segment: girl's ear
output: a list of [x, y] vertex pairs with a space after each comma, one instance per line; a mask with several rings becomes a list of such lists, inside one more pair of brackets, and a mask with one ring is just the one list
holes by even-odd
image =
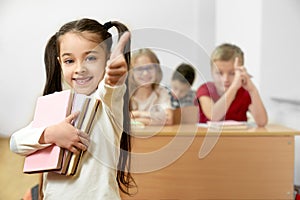
[[61, 61], [59, 57], [57, 57], [57, 59], [60, 65], [61, 65]]

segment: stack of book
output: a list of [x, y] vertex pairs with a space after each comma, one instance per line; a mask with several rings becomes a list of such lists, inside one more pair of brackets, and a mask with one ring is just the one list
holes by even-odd
[[[79, 116], [76, 119], [73, 124], [76, 128], [81, 130], [88, 134], [89, 134], [98, 108], [100, 104], [100, 100], [86, 96], [87, 95], [75, 93], [72, 89], [63, 91], [39, 97], [36, 104], [34, 118], [32, 124], [32, 128], [47, 127], [56, 124], [64, 120], [69, 115], [74, 112], [80, 112]], [[23, 172], [26, 173], [36, 173], [52, 171], [61, 174], [70, 176], [71, 175], [75, 175], [83, 153], [81, 150], [79, 154], [75, 154], [67, 150], [53, 144], [43, 149], [41, 149], [25, 157]]]

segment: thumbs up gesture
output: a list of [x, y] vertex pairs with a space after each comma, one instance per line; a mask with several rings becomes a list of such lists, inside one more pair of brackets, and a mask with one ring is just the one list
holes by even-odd
[[121, 37], [118, 42], [114, 50], [113, 50], [107, 63], [105, 76], [104, 77], [105, 84], [107, 84], [111, 86], [122, 85], [125, 81], [127, 74], [127, 69], [128, 67], [123, 53], [126, 45], [130, 38], [130, 34], [129, 32], [125, 32]]

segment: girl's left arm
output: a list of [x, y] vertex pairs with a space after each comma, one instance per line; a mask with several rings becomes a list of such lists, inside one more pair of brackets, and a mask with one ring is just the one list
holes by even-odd
[[251, 98], [251, 102], [252, 102], [250, 106], [249, 105], [249, 109], [254, 118], [255, 121], [258, 126], [264, 126], [268, 123], [268, 119], [266, 110], [264, 106], [258, 91], [255, 87], [249, 92]]
[[121, 37], [118, 42], [115, 48], [111, 54], [110, 58], [107, 63], [105, 71], [104, 79], [100, 82], [98, 90], [100, 90], [99, 94], [105, 105], [107, 105], [112, 113], [116, 119], [119, 119], [121, 124], [123, 121], [123, 106], [124, 102], [123, 97], [126, 91], [125, 81], [127, 77], [128, 67], [123, 52], [125, 47], [127, 43], [130, 38], [130, 32], [125, 32]]
[[241, 72], [243, 79], [242, 83], [242, 87], [248, 91], [250, 95], [251, 99], [251, 104], [249, 107], [249, 109], [254, 118], [255, 121], [258, 126], [265, 126], [268, 122], [268, 118], [266, 110], [260, 96], [258, 91], [256, 87], [253, 82], [252, 83], [251, 77], [247, 72], [245, 67], [241, 66], [239, 67], [237, 67]]

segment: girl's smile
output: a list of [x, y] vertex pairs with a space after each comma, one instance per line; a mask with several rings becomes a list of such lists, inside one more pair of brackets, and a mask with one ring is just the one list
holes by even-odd
[[82, 85], [86, 85], [94, 78], [92, 77], [82, 77], [80, 78], [73, 78], [73, 79], [76, 83], [76, 84], [80, 85], [84, 86]]

